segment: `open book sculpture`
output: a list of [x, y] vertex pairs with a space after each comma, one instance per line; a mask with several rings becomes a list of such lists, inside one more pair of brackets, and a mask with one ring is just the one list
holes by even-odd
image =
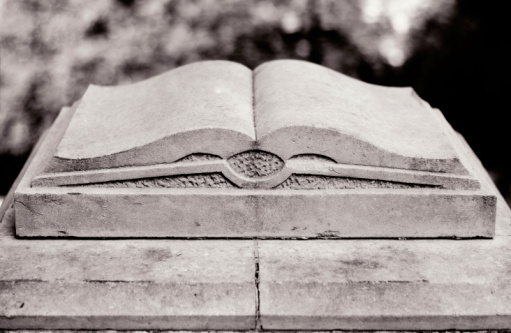
[[44, 142], [32, 171], [27, 173], [15, 195], [16, 229], [18, 236], [131, 237], [484, 237], [492, 237], [494, 233], [496, 199], [478, 175], [481, 167], [466, 160], [466, 146], [439, 112], [420, 99], [411, 88], [393, 88], [371, 85], [314, 64], [291, 60], [281, 60], [263, 64], [253, 71], [233, 62], [213, 61], [190, 64], [136, 84], [114, 87], [91, 86], [76, 106], [64, 110]]

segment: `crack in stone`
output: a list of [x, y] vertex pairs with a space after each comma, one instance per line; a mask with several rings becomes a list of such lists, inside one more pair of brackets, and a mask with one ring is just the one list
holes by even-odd
[[14, 202], [21, 204], [23, 206], [32, 213], [36, 215], [44, 217], [44, 215], [35, 211], [26, 204], [23, 202], [18, 200]]
[[259, 262], [260, 264], [259, 258], [258, 241], [254, 239], [254, 254], [255, 272], [255, 276], [256, 298], [256, 307], [255, 326], [255, 330], [257, 331], [261, 331], [263, 330], [261, 322], [260, 313], [260, 294], [259, 285], [260, 281], [259, 272]]

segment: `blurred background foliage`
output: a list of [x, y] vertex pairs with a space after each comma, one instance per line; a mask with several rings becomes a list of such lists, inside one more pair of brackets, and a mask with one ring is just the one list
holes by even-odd
[[52, 122], [61, 108], [80, 98], [89, 84], [109, 85], [126, 84], [147, 78], [187, 63], [209, 59], [226, 59], [236, 61], [253, 68], [265, 61], [282, 58], [302, 59], [315, 62], [368, 82], [394, 86], [412, 86], [422, 98], [441, 110], [456, 130], [463, 134], [492, 176], [505, 196], [509, 196], [511, 173], [508, 142], [509, 125], [506, 116], [510, 109], [505, 100], [509, 91], [508, 28], [505, 17], [504, 2], [471, 0], [260, 0], [256, 1], [238, 0], [0, 0], [0, 195], [6, 193], [39, 136]]

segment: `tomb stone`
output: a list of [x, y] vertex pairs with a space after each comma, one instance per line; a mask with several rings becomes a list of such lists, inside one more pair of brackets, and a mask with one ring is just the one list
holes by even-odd
[[15, 193], [16, 233], [22, 237], [201, 237], [356, 238], [493, 237], [495, 230], [496, 198], [477, 174], [477, 167], [467, 159], [467, 150], [441, 114], [419, 98], [411, 88], [382, 87], [365, 83], [317, 65], [293, 60], [267, 62], [252, 71], [242, 65], [225, 61], [211, 61], [188, 65], [135, 84], [116, 87], [90, 87], [79, 103], [63, 110]]
[[[53, 126], [40, 140], [0, 211], [0, 329], [150, 330], [230, 330], [245, 331], [314, 330], [464, 330], [509, 329], [511, 325], [511, 212], [467, 144], [452, 130], [439, 111], [431, 108], [409, 89], [371, 86], [315, 65], [293, 61], [275, 61], [263, 65], [253, 72], [240, 65], [227, 62], [208, 62], [189, 65], [135, 85], [109, 88], [91, 88], [76, 105], [63, 109]], [[412, 238], [462, 237], [482, 237], [487, 239], [416, 239]], [[352, 238], [392, 238], [384, 239], [315, 240], [319, 238]], [[134, 238], [204, 238], [200, 239], [129, 239]]]

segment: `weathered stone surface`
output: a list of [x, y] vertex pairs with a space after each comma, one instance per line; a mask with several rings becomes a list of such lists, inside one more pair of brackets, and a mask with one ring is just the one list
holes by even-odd
[[[35, 237], [248, 237], [301, 237], [309, 238], [326, 237], [491, 237], [494, 233], [495, 198], [487, 187], [477, 191], [442, 191], [434, 189], [366, 189], [362, 192], [352, 189], [327, 191], [318, 193], [307, 191], [247, 190], [238, 189], [217, 191], [209, 189], [196, 189], [185, 192], [181, 189], [143, 188], [29, 187], [33, 178], [45, 164], [57, 140], [51, 136], [41, 146], [41, 153], [35, 156], [16, 193], [15, 206], [17, 219], [16, 230], [18, 236]], [[64, 114], [56, 121], [56, 127], [68, 117]], [[207, 161], [211, 167], [222, 161]], [[286, 179], [278, 180], [274, 187]], [[175, 164], [186, 165], [191, 164], [184, 162]], [[233, 181], [239, 181], [234, 174]], [[239, 186], [244, 183], [234, 183]]]
[[[370, 193], [351, 190], [343, 190], [315, 195], [308, 191], [296, 191], [280, 194], [273, 190], [233, 190], [220, 193], [205, 189], [184, 193], [179, 190], [148, 188], [141, 194], [140, 189], [76, 188], [69, 187], [52, 189], [34, 188], [19, 192], [15, 200], [17, 235], [23, 237], [279, 237], [291, 238], [296, 237], [316, 238], [328, 233], [335, 237], [492, 237], [494, 233], [494, 197], [469, 194], [456, 196], [433, 193], [428, 189], [401, 190], [391, 189], [401, 193], [377, 192]], [[111, 196], [112, 190], [121, 192]]]
[[[492, 240], [457, 241], [453, 240], [396, 240], [278, 241], [266, 240], [250, 241], [100, 240], [22, 240], [13, 238], [13, 213], [12, 209], [0, 225], [0, 284], [0, 327], [15, 329], [31, 328], [142, 329], [191, 329], [190, 323], [206, 322], [201, 315], [178, 316], [175, 312], [188, 310], [188, 304], [194, 304], [195, 313], [205, 309], [186, 299], [199, 288], [194, 283], [208, 275], [207, 281], [221, 281], [201, 288], [216, 289], [214, 295], [203, 291], [202, 296], [216, 297], [224, 291], [222, 284], [238, 280], [237, 276], [249, 270], [248, 256], [252, 257], [252, 264], [258, 263], [258, 274], [251, 273], [258, 277], [260, 321], [264, 330], [385, 330], [502, 329], [511, 327], [511, 288], [509, 272], [511, 264], [511, 215], [504, 201], [499, 201], [498, 229], [502, 235]], [[208, 328], [233, 329], [232, 323], [242, 319], [225, 316], [220, 311], [236, 309], [238, 298], [249, 298], [235, 287], [221, 303], [218, 297], [215, 320], [207, 320]], [[50, 311], [43, 311], [40, 307], [49, 307]], [[160, 316], [162, 312], [173, 315]]]
[[480, 185], [465, 160], [454, 133], [441, 114], [422, 101], [409, 89], [373, 86], [311, 63], [291, 60], [268, 62], [252, 72], [239, 64], [225, 61], [213, 61], [191, 64], [139, 83], [117, 87], [92, 87], [87, 91], [67, 129], [62, 128], [61, 140], [52, 151], [52, 158], [32, 182], [33, 186], [52, 186], [112, 182], [132, 184], [134, 179], [142, 179], [181, 176], [220, 172], [239, 188], [273, 188], [288, 179], [292, 174], [365, 179], [377, 181], [425, 185], [445, 189], [479, 190]]
[[211, 173], [207, 174], [198, 174], [175, 176], [151, 178], [117, 181], [88, 184], [84, 186], [90, 187], [111, 188], [234, 188], [235, 186], [220, 173]]
[[[260, 237], [309, 238], [336, 237], [340, 238], [365, 237], [488, 237], [494, 236], [495, 202], [494, 192], [487, 185], [479, 190], [467, 190], [451, 191], [424, 188], [412, 189], [345, 189], [317, 191], [283, 190], [219, 189], [121, 188], [57, 187], [30, 187], [33, 178], [45, 164], [54, 141], [50, 138], [48, 143], [43, 143], [40, 156], [35, 157], [16, 193], [15, 206], [17, 219], [16, 230], [18, 236], [27, 237]], [[224, 161], [212, 160], [202, 165], [199, 172], [211, 167], [225, 166], [223, 171], [236, 186], [245, 187], [250, 180], [237, 178], [234, 173], [229, 174]], [[286, 180], [281, 172], [266, 182], [269, 187], [274, 187]], [[187, 168], [194, 163], [180, 162], [179, 167]], [[133, 173], [140, 172], [135, 167]], [[113, 169], [109, 172], [119, 172]]]
[[48, 169], [54, 171], [67, 171], [106, 168], [134, 165], [148, 165], [175, 161], [191, 153], [205, 153], [227, 157], [245, 150], [249, 150], [255, 137], [252, 107], [252, 73], [248, 68], [236, 63], [224, 61], [211, 61], [188, 65], [135, 84], [115, 87], [105, 87], [91, 86], [84, 95], [76, 114], [55, 154]]
[[[32, 328], [139, 329], [202, 329], [254, 329], [258, 318], [264, 330], [351, 329], [365, 330], [500, 329], [511, 327], [511, 287], [509, 272], [511, 268], [511, 213], [499, 195], [496, 239], [463, 241], [449, 240], [341, 240], [277, 241], [265, 240], [253, 241], [99, 240], [23, 240], [14, 238], [13, 213], [12, 209], [0, 225], [0, 327], [14, 329]], [[250, 307], [254, 312], [243, 311], [248, 304], [238, 302], [252, 299], [247, 286], [254, 286], [258, 277], [259, 312], [255, 311], [255, 301]], [[199, 304], [193, 303], [196, 293], [205, 297]], [[240, 312], [251, 313], [251, 319], [243, 316]]]
[[[481, 188], [480, 181], [472, 176], [459, 175], [354, 165], [338, 164], [322, 156], [316, 155], [302, 155], [296, 156], [284, 162], [274, 155], [259, 151], [248, 151], [236, 155], [226, 160], [207, 154], [193, 154], [179, 160], [174, 163], [106, 169], [56, 173], [44, 173], [36, 176], [31, 182], [31, 186], [55, 186], [84, 185], [100, 183], [129, 184], [139, 183], [140, 179], [159, 179], [171, 177], [173, 179], [187, 179], [195, 183], [196, 176], [204, 177], [210, 173], [220, 174], [240, 188], [282, 188], [287, 180], [296, 183], [295, 178], [302, 178], [306, 176], [318, 183], [332, 183], [319, 180], [331, 179], [335, 183], [345, 183], [347, 179], [353, 179], [352, 183], [365, 183], [369, 180], [374, 188], [391, 188], [390, 184], [400, 184], [394, 188], [417, 187], [457, 190], [477, 190]], [[334, 188], [349, 188], [345, 186], [326, 186], [315, 187], [315, 189]], [[204, 182], [202, 186], [197, 187], [211, 188], [208, 182]], [[287, 189], [301, 189], [294, 186]]]
[[[52, 134], [17, 189], [15, 201], [17, 235], [29, 237], [59, 237], [63, 235], [78, 237], [324, 237], [493, 237], [496, 200], [492, 192], [477, 176], [477, 167], [464, 155], [469, 155], [454, 132], [440, 114], [403, 89], [378, 87], [362, 83], [316, 65], [293, 61], [269, 62], [256, 70], [253, 84], [251, 71], [240, 65], [228, 62], [208, 62], [190, 65], [137, 84], [112, 88], [93, 88], [72, 111], [52, 129]], [[278, 77], [283, 84], [272, 90]], [[310, 114], [316, 114], [321, 120], [315, 121]], [[151, 218], [149, 226], [141, 221]]]
[[0, 238], [0, 329], [176, 329], [204, 330], [219, 329], [253, 329], [255, 325], [256, 302], [255, 271], [252, 242], [234, 241], [216, 241], [100, 240], [96, 241], [66, 240], [20, 240], [14, 238], [12, 233], [13, 213], [11, 209], [0, 226], [5, 230]]
[[261, 151], [248, 151], [233, 156], [228, 160], [229, 164], [233, 169], [236, 172], [248, 178], [258, 178], [267, 177], [280, 171], [284, 166], [284, 162], [278, 156]]
[[258, 241], [260, 312], [261, 323], [264, 330], [472, 330], [511, 329], [511, 211], [491, 181], [487, 174], [481, 175], [498, 196], [497, 236], [491, 240], [394, 240], [292, 241]]
[[318, 65], [296, 60], [283, 60], [265, 63], [253, 72], [241, 65], [225, 61], [213, 61], [190, 64], [138, 83], [116, 87], [104, 87], [90, 86], [46, 171], [53, 172], [87, 170], [138, 165], [150, 165], [173, 162], [189, 154], [211, 154], [226, 158], [256, 148], [276, 155], [284, 161], [297, 154], [321, 154], [340, 163], [459, 174], [469, 173], [449, 139], [451, 134], [443, 128], [444, 119], [423, 101], [409, 88], [389, 88], [367, 84]]
[[[511, 330], [479, 330], [475, 333], [509, 333]], [[190, 333], [194, 332], [199, 333], [210, 333], [210, 331], [188, 331], [182, 330], [180, 331], [161, 331], [161, 333]], [[462, 333], [467, 332], [473, 333], [473, 330], [451, 330], [447, 331], [431, 331], [431, 333], [439, 333], [443, 332], [458, 333]], [[109, 333], [116, 332], [118, 331], [105, 330], [101, 331], [101, 330], [90, 331], [84, 330], [79, 333]], [[379, 333], [417, 333], [417, 331], [377, 331]], [[215, 331], [221, 333], [252, 333], [253, 329], [249, 331]], [[26, 333], [52, 333], [56, 331], [42, 330], [32, 330]], [[297, 331], [297, 332], [320, 333], [329, 333], [333, 331]], [[77, 332], [71, 330], [60, 330], [55, 333], [64, 333]], [[282, 331], [276, 330], [265, 330], [265, 332], [272, 333], [282, 333]], [[148, 331], [121, 331], [128, 333], [145, 333]], [[9, 330], [8, 331], [4, 331], [4, 333], [21, 333], [21, 331]], [[357, 331], [357, 333], [374, 333], [375, 331]]]
[[503, 329], [511, 327], [511, 242], [510, 238], [497, 237], [493, 240], [468, 241], [436, 240], [392, 241], [388, 240], [368, 241], [270, 241], [259, 242], [259, 280], [261, 322], [263, 329], [298, 330], [412, 330], [483, 329]]
[[406, 189], [409, 188], [435, 188], [435, 185], [410, 184], [377, 180], [360, 179], [356, 178], [337, 177], [310, 175], [297, 175], [293, 174], [284, 182], [275, 187], [277, 189], [311, 190], [326, 189], [365, 189], [388, 188]]
[[[476, 177], [450, 174], [387, 168], [356, 165], [338, 164], [321, 156], [315, 155], [299, 155], [286, 161], [286, 165], [284, 170], [288, 171], [292, 174], [301, 175], [326, 176], [333, 177], [363, 179], [367, 180], [382, 181], [411, 184], [412, 185], [423, 185], [436, 187], [440, 189], [465, 190], [476, 190], [481, 188], [480, 182]], [[465, 163], [470, 167], [470, 163]]]
[[[330, 189], [365, 189], [388, 188], [404, 189], [411, 188], [441, 188], [440, 185], [411, 184], [378, 180], [338, 177], [310, 175], [297, 175], [293, 174], [283, 182], [272, 188], [276, 190], [307, 190]], [[197, 174], [163, 177], [137, 179], [129, 180], [104, 182], [87, 184], [81, 186], [96, 188], [198, 188], [239, 188], [224, 177], [222, 173], [206, 173], [204, 174]], [[249, 172], [255, 173], [253, 170]]]
[[411, 88], [392, 88], [367, 84], [318, 65], [294, 60], [281, 60], [263, 64], [255, 70], [254, 81], [255, 117], [258, 143], [260, 148], [274, 153], [285, 159], [297, 154], [321, 154], [329, 157], [340, 163], [388, 167], [404, 169], [447, 172], [464, 174], [466, 170], [459, 160], [459, 154], [449, 141], [448, 134], [439, 126], [439, 122], [445, 122], [423, 101], [414, 92]]
[[[457, 241], [453, 240], [418, 240], [408, 241], [390, 240], [298, 241], [258, 241], [260, 310], [262, 328], [266, 330], [386, 330], [510, 329], [511, 323], [511, 237], [507, 235], [488, 240]], [[509, 230], [511, 223], [511, 214], [503, 199], [500, 203], [498, 223], [500, 228]]]

